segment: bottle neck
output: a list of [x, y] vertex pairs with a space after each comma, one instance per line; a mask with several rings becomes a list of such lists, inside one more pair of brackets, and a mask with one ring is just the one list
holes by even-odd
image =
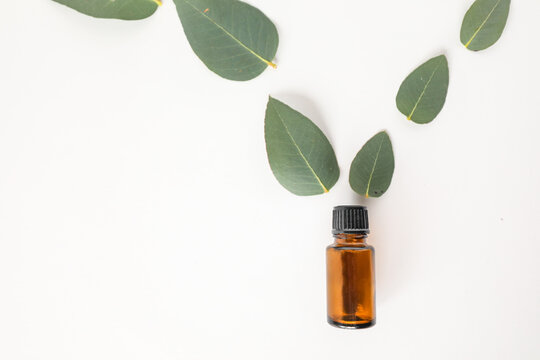
[[366, 245], [367, 237], [367, 233], [354, 234], [344, 233], [337, 233], [339, 234], [334, 234], [335, 244], [342, 245], [352, 245], [361, 246]]

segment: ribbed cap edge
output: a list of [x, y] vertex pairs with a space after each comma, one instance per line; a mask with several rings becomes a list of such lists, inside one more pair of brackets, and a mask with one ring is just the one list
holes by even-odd
[[344, 233], [369, 233], [368, 212], [366, 206], [347, 206], [343, 205], [334, 207], [333, 211], [332, 232], [333, 234]]

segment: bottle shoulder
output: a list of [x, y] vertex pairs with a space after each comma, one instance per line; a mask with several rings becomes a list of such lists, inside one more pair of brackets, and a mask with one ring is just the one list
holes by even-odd
[[365, 243], [359, 244], [352, 243], [342, 244], [338, 244], [334, 243], [327, 246], [326, 249], [328, 251], [352, 250], [361, 251], [373, 251], [375, 250], [373, 246]]

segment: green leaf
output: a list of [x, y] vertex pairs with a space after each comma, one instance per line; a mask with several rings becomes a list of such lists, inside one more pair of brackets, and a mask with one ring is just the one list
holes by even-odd
[[220, 76], [230, 80], [245, 81], [255, 78], [269, 66], [277, 67], [271, 62], [275, 56], [279, 42], [277, 30], [273, 23], [257, 8], [237, 0], [174, 0], [186, 36], [193, 50], [208, 68]]
[[333, 148], [324, 134], [312, 121], [303, 115], [280, 101], [270, 97], [266, 108], [265, 127], [265, 136], [268, 159], [273, 173], [281, 185], [294, 194], [304, 196], [326, 193], [332, 188], [339, 178], [339, 169]]
[[508, 16], [510, 4], [510, 0], [478, 0], [474, 2], [465, 15], [461, 28], [460, 39], [463, 45], [470, 50], [476, 51], [486, 49], [495, 43], [500, 37], [505, 27]]
[[354, 191], [366, 197], [379, 197], [385, 193], [390, 185], [394, 170], [394, 158], [391, 141], [387, 133], [383, 130], [371, 138], [362, 148], [358, 153], [351, 164], [349, 182]]
[[448, 64], [445, 55], [440, 55], [429, 60], [417, 68], [404, 80], [399, 89], [396, 99], [396, 104], [400, 112], [407, 116], [407, 119], [420, 124], [430, 123], [438, 114], [442, 109], [446, 99], [449, 81]]
[[161, 4], [161, 0], [52, 0], [54, 1], [67, 6], [87, 15], [99, 18], [112, 18], [126, 20], [138, 20], [146, 18], [152, 15]]

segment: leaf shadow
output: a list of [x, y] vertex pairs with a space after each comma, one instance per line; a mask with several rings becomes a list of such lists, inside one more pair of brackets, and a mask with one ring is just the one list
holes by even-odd
[[314, 101], [307, 97], [301, 94], [292, 92], [279, 92], [270, 95], [283, 102], [294, 109], [298, 111], [305, 116], [311, 120], [325, 135], [329, 140], [332, 145], [333, 143], [332, 138], [328, 127], [323, 119], [324, 117], [321, 112], [319, 108]]
[[418, 59], [418, 63], [416, 65], [412, 64], [412, 66], [416, 66], [417, 67], [431, 59], [438, 56], [443, 55], [447, 58], [449, 57], [449, 54], [446, 48], [435, 48], [430, 51], [425, 53], [423, 57]]
[[[438, 56], [443, 55], [447, 58], [447, 61], [449, 58], [449, 54], [446, 48], [438, 48], [425, 53], [422, 57], [420, 57], [414, 62], [409, 65], [409, 72], [407, 76], [416, 69], [431, 59]], [[449, 62], [449, 68], [450, 66], [450, 60]]]

